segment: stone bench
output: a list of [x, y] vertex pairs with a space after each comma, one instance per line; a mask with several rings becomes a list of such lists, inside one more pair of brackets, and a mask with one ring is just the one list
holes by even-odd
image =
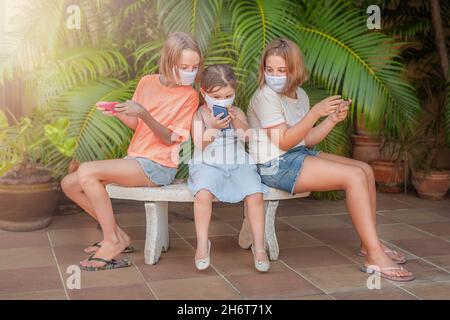
[[[166, 252], [169, 248], [168, 202], [193, 202], [194, 200], [185, 182], [177, 179], [173, 184], [163, 187], [124, 187], [114, 184], [107, 184], [106, 189], [111, 198], [129, 200], [135, 200], [144, 202], [146, 217], [146, 236], [144, 256], [146, 264], [156, 264], [160, 258], [161, 252]], [[293, 195], [281, 190], [270, 188], [270, 192], [264, 197], [265, 209], [265, 241], [267, 245], [270, 260], [278, 260], [279, 249], [275, 231], [275, 214], [280, 200], [307, 197], [310, 193], [301, 193]], [[243, 226], [243, 231], [246, 223], [246, 219], [244, 219]]]

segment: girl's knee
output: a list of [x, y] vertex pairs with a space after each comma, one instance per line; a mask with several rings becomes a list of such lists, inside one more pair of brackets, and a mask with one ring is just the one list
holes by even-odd
[[372, 177], [373, 175], [373, 170], [371, 166], [367, 163], [360, 161], [358, 165], [360, 166], [368, 177]]
[[76, 178], [75, 173], [71, 173], [67, 175], [61, 180], [60, 186], [61, 184], [61, 188], [65, 194], [67, 194], [71, 192], [76, 186], [77, 179]]
[[94, 171], [92, 165], [88, 162], [86, 163], [82, 163], [79, 167], [76, 173], [78, 176], [79, 184], [82, 185], [83, 185], [90, 181], [94, 176]]
[[359, 185], [359, 186], [368, 184], [367, 183], [367, 177], [364, 169], [358, 166], [354, 166], [356, 167], [352, 168], [349, 174], [348, 180], [347, 180], [349, 185]]
[[200, 203], [211, 202], [213, 201], [214, 197], [210, 191], [203, 189], [199, 191], [198, 191], [195, 196], [194, 198], [196, 202]]
[[249, 195], [245, 198], [245, 202], [250, 205], [255, 204], [262, 204], [263, 202], [263, 197], [262, 193], [256, 193]]

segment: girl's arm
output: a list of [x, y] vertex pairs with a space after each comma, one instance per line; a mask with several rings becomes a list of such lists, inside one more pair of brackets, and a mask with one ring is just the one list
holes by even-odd
[[126, 116], [130, 116], [140, 118], [154, 133], [154, 134], [166, 144], [169, 145], [177, 141], [179, 137], [169, 129], [160, 124], [158, 121], [156, 121], [146, 109], [138, 103], [131, 100], [125, 101], [127, 102], [116, 105], [115, 109], [118, 113]]
[[323, 116], [327, 116], [335, 111], [339, 103], [344, 102], [339, 96], [333, 96], [323, 100], [318, 103], [298, 122], [293, 127], [288, 127], [286, 123], [283, 123], [279, 125], [267, 128], [267, 133], [272, 142], [282, 150], [286, 151], [292, 148], [306, 138], [318, 120]]
[[311, 147], [321, 142], [332, 130], [337, 124], [345, 119], [347, 115], [349, 109], [348, 105], [352, 102], [349, 99], [349, 102], [345, 102], [339, 106], [338, 112], [331, 114], [323, 121], [318, 125], [312, 128], [305, 139], [305, 144], [307, 147]]
[[122, 114], [117, 113], [113, 115], [127, 126], [134, 131], [136, 129], [138, 122], [138, 118], [133, 116], [129, 116]]
[[205, 128], [203, 122], [198, 116], [197, 114], [194, 114], [191, 129], [191, 134], [193, 141], [195, 147], [201, 150], [203, 150], [214, 140], [214, 136], [212, 137], [206, 137], [205, 134], [206, 133]]
[[231, 122], [239, 138], [243, 141], [248, 142], [250, 137], [246, 134], [248, 129], [249, 129], [249, 125], [245, 114], [241, 109], [233, 107], [229, 107], [229, 111], [231, 118]]

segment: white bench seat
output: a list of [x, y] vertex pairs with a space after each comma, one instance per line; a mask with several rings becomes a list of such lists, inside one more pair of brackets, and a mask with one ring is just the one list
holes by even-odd
[[[129, 200], [144, 201], [146, 216], [146, 237], [144, 255], [146, 264], [156, 264], [160, 258], [161, 252], [166, 252], [169, 248], [168, 202], [193, 202], [194, 200], [190, 192], [186, 183], [182, 180], [175, 180], [173, 184], [163, 187], [124, 187], [114, 184], [107, 184], [106, 189], [111, 198]], [[278, 189], [270, 188], [270, 192], [264, 197], [266, 211], [265, 216], [265, 239], [269, 253], [269, 257], [272, 261], [278, 259], [279, 249], [275, 231], [275, 214], [280, 200], [307, 197], [310, 193], [301, 193], [293, 195]], [[243, 224], [247, 223], [245, 218]], [[242, 228], [247, 230], [249, 228]]]

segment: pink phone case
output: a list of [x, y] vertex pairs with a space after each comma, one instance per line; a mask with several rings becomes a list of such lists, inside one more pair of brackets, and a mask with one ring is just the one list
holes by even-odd
[[100, 102], [99, 102], [95, 105], [97, 106], [104, 109], [105, 111], [109, 111], [113, 113], [113, 114], [118, 113], [115, 110], [115, 106], [120, 103], [116, 102], [110, 102], [102, 101]]

